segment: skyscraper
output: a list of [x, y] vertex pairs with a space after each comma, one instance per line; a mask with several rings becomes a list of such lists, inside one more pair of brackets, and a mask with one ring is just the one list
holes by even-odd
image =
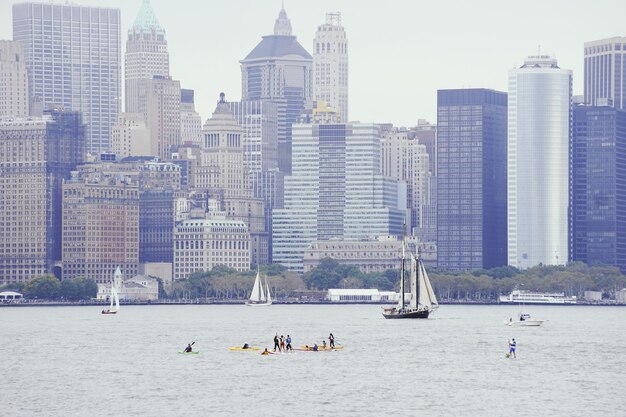
[[194, 90], [186, 89], [181, 89], [180, 114], [181, 129], [180, 134], [180, 143], [185, 144], [200, 144], [202, 139], [202, 121], [198, 112], [196, 111], [194, 101]]
[[117, 122], [112, 129], [112, 140], [111, 149], [113, 153], [120, 157], [137, 156], [147, 156], [152, 154], [150, 143], [150, 131], [145, 124], [144, 115], [139, 113], [128, 113], [124, 112], [119, 114]]
[[401, 235], [406, 207], [405, 192], [397, 181], [381, 174], [380, 157], [380, 127], [373, 124], [304, 124], [294, 124], [293, 169], [292, 175], [285, 177], [284, 209], [273, 210], [273, 262], [281, 264], [292, 270], [303, 271], [303, 252], [309, 244], [315, 240], [342, 239], [352, 240], [378, 236]]
[[585, 84], [584, 88], [585, 102], [593, 106], [606, 104], [621, 109], [626, 109], [626, 37], [616, 37], [584, 43], [584, 76]]
[[409, 139], [408, 130], [395, 128], [382, 134], [381, 145], [381, 165], [383, 175], [394, 178], [407, 184], [407, 209], [406, 228], [410, 234], [419, 227], [422, 209], [429, 201], [428, 187], [429, 173], [429, 159], [425, 146], [420, 144], [416, 139]]
[[291, 25], [284, 8], [280, 12], [278, 18], [275, 23], [273, 35], [263, 36], [262, 41], [241, 61], [242, 81], [242, 101], [267, 99], [277, 103], [278, 134], [277, 138], [278, 156], [278, 167], [284, 174], [289, 174], [291, 170], [292, 125], [301, 114], [305, 107], [309, 106], [312, 98], [312, 57], [300, 44], [292, 34]]
[[88, 151], [96, 153], [110, 150], [111, 129], [120, 110], [121, 92], [121, 69], [120, 10], [112, 8], [88, 7], [66, 4], [36, 3], [21, 3], [13, 5], [13, 39], [22, 43], [29, 76], [31, 103], [40, 102], [44, 106], [63, 106], [66, 110], [81, 111], [85, 125]]
[[318, 27], [313, 44], [313, 88], [315, 101], [323, 100], [340, 111], [339, 115], [341, 123], [347, 123], [348, 119], [348, 43], [345, 31], [341, 23], [341, 13], [326, 13], [326, 22]]
[[172, 151], [181, 143], [181, 93], [180, 82], [169, 77], [155, 76], [151, 79], [142, 79], [138, 81], [139, 97], [139, 112], [143, 114], [146, 125], [150, 132], [150, 155], [159, 157], [163, 159], [170, 159]]
[[559, 67], [556, 59], [546, 56], [530, 56], [521, 67], [509, 71], [508, 120], [508, 174], [507, 178], [508, 242], [508, 264], [520, 268], [528, 268], [541, 263], [545, 265], [565, 264], [568, 259], [568, 230], [569, 150], [571, 115], [572, 72]]
[[571, 196], [572, 216], [570, 237], [571, 241], [571, 260], [584, 262], [591, 265], [600, 264], [617, 266], [626, 273], [626, 110], [620, 110], [605, 106], [576, 106], [573, 111], [574, 117], [572, 147], [572, 179]]
[[85, 155], [84, 127], [79, 113], [50, 111], [40, 118], [16, 118], [0, 122], [0, 220], [0, 273], [0, 286], [12, 282], [24, 282], [36, 276], [52, 272], [56, 261], [61, 261], [62, 183], [76, 166], [84, 161]]
[[169, 77], [169, 55], [165, 35], [165, 31], [160, 25], [149, 0], [143, 0], [140, 10], [131, 28], [129, 29], [125, 55], [125, 111], [133, 113], [141, 112], [140, 107], [140, 81], [153, 78], [154, 76]]
[[484, 89], [460, 89], [456, 90], [438, 90], [438, 112], [437, 153], [438, 157], [437, 222], [437, 249], [438, 267], [446, 270], [459, 271], [502, 266], [507, 264], [506, 234], [507, 230], [506, 188], [507, 126], [507, 93]]
[[22, 44], [18, 42], [12, 41], [0, 40], [0, 117], [7, 116], [27, 116], [29, 113], [29, 98], [28, 77]]

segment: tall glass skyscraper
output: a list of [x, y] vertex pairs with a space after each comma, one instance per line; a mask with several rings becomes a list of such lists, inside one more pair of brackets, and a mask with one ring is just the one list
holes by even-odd
[[242, 101], [259, 100], [271, 100], [277, 104], [278, 134], [277, 138], [278, 156], [278, 168], [287, 175], [291, 173], [292, 139], [292, 125], [302, 113], [305, 107], [310, 105], [312, 94], [312, 57], [300, 44], [292, 34], [290, 22], [283, 7], [275, 24], [273, 35], [264, 36], [261, 42], [241, 61], [242, 81]]
[[66, 4], [36, 3], [22, 3], [13, 5], [13, 39], [22, 43], [28, 70], [31, 101], [46, 106], [63, 106], [66, 110], [81, 111], [86, 128], [87, 150], [94, 153], [110, 150], [111, 128], [116, 122], [121, 100], [121, 67], [120, 10], [112, 8], [88, 7]]
[[520, 268], [528, 268], [541, 263], [545, 265], [565, 264], [568, 260], [568, 203], [569, 181], [569, 150], [571, 115], [572, 72], [559, 67], [556, 59], [546, 56], [533, 56], [526, 59], [521, 67], [509, 71], [508, 120], [508, 192], [508, 264]]
[[599, 105], [607, 105], [621, 109], [626, 109], [626, 37], [616, 37], [584, 43], [584, 74], [585, 82], [584, 93], [586, 103], [594, 106]]
[[507, 126], [507, 93], [484, 89], [438, 90], [438, 131], [437, 150], [438, 160], [437, 219], [438, 267], [445, 270], [458, 271], [502, 266], [507, 264], [506, 188]]
[[294, 124], [293, 161], [292, 175], [285, 177], [285, 196], [284, 209], [273, 210], [273, 262], [281, 264], [292, 270], [303, 271], [303, 251], [314, 240], [342, 239], [353, 240], [379, 236], [401, 235], [406, 207], [406, 192], [397, 181], [380, 174], [380, 131], [376, 124]]
[[626, 112], [606, 106], [576, 106], [574, 110], [574, 118], [572, 148], [572, 181], [571, 201], [572, 211], [571, 232], [571, 259], [589, 264], [601, 264], [617, 266], [626, 273]]

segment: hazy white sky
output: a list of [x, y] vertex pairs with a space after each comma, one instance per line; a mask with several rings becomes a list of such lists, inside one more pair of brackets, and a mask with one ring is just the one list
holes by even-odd
[[[327, 11], [340, 11], [349, 41], [350, 119], [366, 122], [390, 122], [402, 126], [414, 125], [419, 117], [436, 121], [436, 90], [442, 88], [484, 87], [507, 91], [507, 69], [520, 64], [527, 55], [536, 53], [539, 44], [543, 53], [555, 54], [561, 67], [574, 70], [574, 94], [583, 94], [583, 45], [585, 41], [626, 35], [626, 0], [435, 0], [431, 1], [417, 0], [285, 0], [285, 8], [299, 41], [310, 53], [316, 27], [323, 22]], [[185, 87], [196, 91], [196, 106], [204, 121], [213, 110], [220, 91], [224, 91], [228, 100], [239, 100], [241, 95], [241, 76], [239, 63], [260, 40], [262, 35], [270, 34], [281, 6], [281, 0], [152, 0], [151, 4], [168, 36], [172, 76]], [[140, 8], [141, 0], [73, 0], [76, 4], [122, 8], [122, 46], [125, 47], [126, 33]], [[0, 39], [12, 39], [11, 7], [13, 0], [0, 0]]]

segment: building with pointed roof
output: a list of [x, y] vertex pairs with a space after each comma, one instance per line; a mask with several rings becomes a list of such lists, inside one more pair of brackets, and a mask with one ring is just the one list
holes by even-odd
[[140, 88], [141, 80], [151, 79], [155, 76], [164, 77], [169, 77], [169, 55], [165, 35], [165, 31], [160, 25], [149, 0], [143, 0], [140, 10], [131, 28], [129, 29], [125, 56], [125, 112], [140, 113]]
[[287, 175], [291, 172], [291, 126], [301, 114], [305, 107], [310, 106], [312, 95], [312, 57], [302, 46], [292, 34], [291, 23], [283, 6], [275, 23], [273, 35], [263, 36], [261, 42], [241, 61], [242, 79], [242, 101], [263, 100], [273, 101], [277, 104], [278, 132], [278, 169]]

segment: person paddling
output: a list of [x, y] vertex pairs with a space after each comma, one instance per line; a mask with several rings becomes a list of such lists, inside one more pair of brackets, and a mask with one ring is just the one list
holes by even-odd
[[509, 356], [511, 356], [514, 358], [516, 358], [516, 342], [514, 338], [512, 338], [510, 342], [509, 340]]
[[186, 353], [188, 353], [192, 352], [192, 344], [188, 344], [189, 345], [185, 348], [184, 352]]
[[269, 355], [272, 353], [268, 351], [268, 348], [264, 348], [266, 349], [260, 354], [265, 355]]
[[330, 333], [329, 337], [330, 347], [331, 349], [335, 348], [335, 339], [332, 333]]

